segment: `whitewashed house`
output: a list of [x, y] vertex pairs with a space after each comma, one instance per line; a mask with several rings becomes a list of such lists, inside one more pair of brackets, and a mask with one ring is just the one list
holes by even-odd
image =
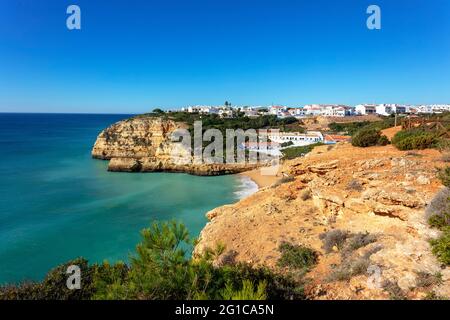
[[320, 142], [323, 142], [324, 139], [322, 133], [318, 131], [310, 131], [305, 133], [293, 132], [270, 132], [270, 130], [267, 134], [270, 141], [276, 142], [280, 144], [290, 142], [292, 142], [292, 146], [304, 146]]
[[355, 112], [360, 115], [364, 115], [375, 114], [376, 112], [376, 105], [374, 104], [360, 104], [355, 106]]
[[321, 109], [320, 105], [305, 105], [303, 109], [306, 116], [317, 116], [321, 115]]
[[342, 105], [326, 105], [321, 107], [321, 115], [327, 117], [343, 117], [348, 116], [352, 114], [352, 111], [350, 107]]
[[387, 116], [392, 114], [394, 111], [393, 112], [393, 107], [390, 105], [385, 104], [381, 104], [376, 106], [376, 113], [379, 115]]
[[293, 117], [300, 118], [305, 116], [305, 110], [301, 107], [297, 108], [290, 108], [286, 111]]

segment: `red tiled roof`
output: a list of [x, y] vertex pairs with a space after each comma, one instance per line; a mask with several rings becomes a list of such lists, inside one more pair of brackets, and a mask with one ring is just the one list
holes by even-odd
[[351, 137], [350, 136], [336, 135], [326, 135], [324, 138], [325, 141], [338, 141], [338, 142], [342, 141], [346, 141], [350, 140]]

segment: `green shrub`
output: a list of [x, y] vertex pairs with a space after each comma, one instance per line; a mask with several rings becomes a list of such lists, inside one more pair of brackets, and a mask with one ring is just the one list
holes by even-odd
[[397, 142], [395, 146], [400, 150], [421, 150], [429, 148], [431, 148], [435, 145], [436, 141], [436, 139], [434, 135], [428, 133], [424, 133], [424, 134], [412, 137], [409, 137]]
[[278, 247], [281, 253], [281, 257], [278, 261], [278, 266], [283, 267], [287, 267], [291, 269], [303, 270], [307, 270], [311, 267], [316, 264], [317, 260], [317, 253], [313, 250], [307, 247], [303, 246], [296, 245], [284, 242]]
[[221, 295], [223, 300], [267, 300], [266, 288], [267, 284], [264, 280], [258, 284], [256, 288], [254, 288], [254, 284], [248, 280], [244, 280], [242, 283], [242, 288], [236, 291], [231, 283], [227, 283], [227, 284], [224, 290], [222, 290]]
[[442, 228], [442, 234], [439, 238], [431, 240], [430, 242], [432, 249], [433, 254], [435, 254], [439, 261], [445, 265], [447, 266], [450, 265], [450, 228], [449, 226]]
[[[266, 268], [254, 268], [246, 264], [223, 265], [219, 267], [213, 265], [213, 259], [224, 251], [219, 248], [213, 251], [209, 250], [201, 257], [192, 260], [186, 252], [192, 243], [185, 227], [175, 222], [155, 223], [150, 228], [142, 230], [142, 241], [138, 245], [129, 266], [123, 263], [110, 264], [105, 262], [99, 265], [88, 266], [87, 260], [81, 259], [71, 261], [52, 270], [41, 283], [25, 283], [0, 287], [0, 299], [32, 299], [36, 300], [49, 299], [53, 300], [94, 299], [173, 299], [179, 300], [190, 299], [265, 299], [304, 299], [303, 284], [301, 279], [294, 279], [289, 276], [278, 275]], [[67, 277], [66, 270], [69, 265], [78, 265], [81, 269], [81, 290], [69, 290], [66, 285]]]
[[362, 147], [366, 147], [378, 145], [385, 145], [389, 142], [387, 138], [388, 137], [382, 136], [380, 131], [376, 129], [362, 129], [358, 131], [357, 131], [353, 137], [352, 138], [352, 144], [353, 146]]
[[287, 160], [292, 159], [303, 156], [312, 151], [315, 147], [323, 145], [322, 143], [316, 143], [314, 144], [308, 145], [306, 146], [292, 147], [281, 150], [281, 151], [283, 155], [283, 159]]
[[384, 146], [389, 144], [390, 142], [388, 138], [384, 135], [381, 135], [378, 141], [377, 145]]
[[435, 134], [423, 131], [422, 129], [412, 129], [408, 130], [404, 130], [400, 131], [393, 137], [392, 142], [399, 150], [420, 150], [435, 147], [437, 140]]
[[[88, 261], [82, 258], [79, 258], [58, 266], [50, 271], [48, 273], [42, 282], [33, 282], [23, 283], [16, 286], [12, 285], [7, 285], [0, 288], [0, 300], [10, 300], [14, 299], [29, 300], [81, 300], [90, 299], [94, 291], [93, 282], [93, 268], [88, 266]], [[76, 290], [68, 290], [67, 283], [68, 276], [67, 271], [70, 265], [75, 265], [79, 267], [81, 274], [81, 288]]]
[[362, 129], [374, 129], [378, 131], [391, 127], [393, 127], [395, 123], [395, 119], [391, 117], [384, 117], [380, 120], [371, 122], [367, 121], [356, 122], [344, 123], [330, 123], [328, 126], [332, 132], [336, 132], [345, 133], [353, 136], [357, 132]]

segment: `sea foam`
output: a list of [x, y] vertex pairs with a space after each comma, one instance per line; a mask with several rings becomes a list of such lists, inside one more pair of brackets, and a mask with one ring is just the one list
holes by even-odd
[[234, 193], [238, 199], [242, 199], [249, 196], [254, 193], [258, 191], [258, 185], [250, 178], [246, 176], [240, 175], [239, 176], [239, 186], [238, 184], [237, 189]]

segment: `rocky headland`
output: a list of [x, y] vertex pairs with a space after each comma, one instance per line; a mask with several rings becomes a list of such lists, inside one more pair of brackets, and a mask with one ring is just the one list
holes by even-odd
[[[251, 164], [201, 163], [197, 164], [193, 161], [193, 157], [185, 151], [180, 143], [172, 141], [172, 133], [178, 129], [189, 129], [185, 123], [159, 117], [152, 117], [139, 116], [115, 123], [101, 132], [98, 136], [92, 151], [93, 158], [105, 160], [109, 160], [108, 171], [137, 172], [176, 172], [207, 176], [233, 174], [253, 169], [257, 166]], [[179, 161], [182, 156], [184, 161]]]

